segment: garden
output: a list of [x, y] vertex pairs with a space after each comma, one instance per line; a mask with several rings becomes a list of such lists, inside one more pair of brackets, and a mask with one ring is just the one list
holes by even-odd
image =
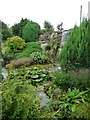
[[[56, 35], [53, 26], [47, 21], [44, 22], [44, 28], [42, 31], [38, 23], [31, 21], [27, 19], [21, 19], [20, 23], [14, 24], [12, 27], [7, 29], [8, 33], [3, 30], [2, 56], [2, 65], [8, 72], [7, 78], [3, 79], [0, 85], [2, 88], [2, 92], [0, 93], [2, 96], [2, 120], [13, 120], [11, 119], [18, 120], [41, 120], [39, 119], [48, 120], [46, 119], [53, 120], [79, 120], [77, 119], [86, 120], [90, 120], [90, 51], [90, 21], [85, 18], [80, 25], [81, 26], [76, 26], [76, 24], [67, 37], [66, 41], [60, 52], [60, 47], [62, 35], [62, 29], [58, 31]], [[47, 44], [42, 47], [43, 43]], [[55, 66], [59, 64], [59, 67]], [[42, 38], [39, 37], [42, 35]], [[7, 38], [6, 36], [7, 33]]]

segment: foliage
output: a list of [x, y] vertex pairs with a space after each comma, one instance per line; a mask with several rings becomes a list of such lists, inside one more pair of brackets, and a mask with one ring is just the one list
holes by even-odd
[[22, 31], [24, 27], [29, 21], [26, 17], [25, 19], [22, 18], [19, 23], [13, 25], [12, 28], [12, 29], [14, 36], [18, 36], [22, 37]]
[[51, 59], [56, 60], [57, 52], [58, 54], [58, 49], [60, 48], [61, 34], [55, 34], [48, 43], [48, 46], [46, 46], [46, 52], [49, 56]]
[[48, 33], [52, 33], [54, 30], [53, 25], [50, 25], [52, 24], [47, 21], [44, 21], [44, 28], [43, 32]]
[[30, 68], [24, 67], [23, 69], [23, 67], [19, 69], [14, 70], [10, 70], [8, 77], [9, 79], [13, 79], [16, 78], [21, 80], [22, 79], [26, 80], [24, 81], [28, 80], [30, 84], [38, 86], [36, 85], [39, 84], [43, 84], [44, 82], [52, 80], [52, 76], [50, 72], [41, 66], [35, 66], [37, 67], [33, 66], [35, 67], [31, 66]]
[[9, 52], [13, 53], [17, 53], [21, 51], [23, 48], [24, 50], [25, 45], [26, 46], [25, 42], [22, 38], [18, 36], [13, 36], [15, 37], [8, 38], [6, 42], [6, 44], [9, 50]]
[[[45, 107], [40, 108], [40, 100], [39, 96], [37, 99], [36, 96], [38, 91], [34, 86], [30, 85], [28, 81], [26, 83], [26, 81], [22, 79], [23, 80], [19, 80], [14, 78], [14, 80], [8, 79], [7, 78], [4, 82], [3, 80], [2, 87], [2, 119], [4, 120], [11, 119], [15, 119], [20, 120], [18, 119], [25, 120], [23, 119], [29, 120], [31, 119], [40, 120], [40, 118], [45, 119], [46, 117], [49, 118], [49, 119], [53, 117], [54, 115], [54, 114], [50, 109], [45, 106]], [[47, 116], [48, 114], [48, 117]]]
[[50, 61], [48, 57], [48, 56], [45, 55], [45, 54], [38, 52], [33, 52], [30, 56], [30, 57], [37, 65], [38, 63], [41, 64], [49, 63]]
[[29, 57], [25, 57], [25, 56], [22, 58], [20, 58], [16, 60], [11, 60], [10, 63], [5, 66], [7, 68], [18, 68], [22, 66], [30, 66], [36, 64], [45, 64], [50, 63], [50, 60], [49, 59], [45, 54], [37, 52], [33, 52]]
[[5, 41], [8, 37], [12, 37], [13, 35], [11, 29], [8, 27], [9, 26], [0, 20], [0, 22], [2, 30], [1, 29], [2, 36], [2, 40]]
[[26, 42], [33, 42], [38, 40], [40, 32], [41, 31], [40, 28], [39, 24], [35, 22], [31, 21], [27, 23], [23, 29], [22, 34], [23, 39], [24, 38]]
[[66, 73], [67, 72], [61, 71], [56, 71], [54, 74], [55, 78], [54, 76], [54, 83], [58, 86], [64, 90], [67, 90], [68, 88], [72, 88], [71, 89], [75, 87], [76, 88], [82, 90], [87, 90], [88, 87], [89, 89], [90, 83], [90, 71], [86, 69], [87, 70], [84, 69], [82, 69], [78, 71], [70, 71]]
[[30, 53], [31, 54], [34, 52], [42, 52], [42, 49], [39, 42], [31, 42], [26, 44], [26, 48], [19, 53], [18, 53], [16, 57], [18, 58], [29, 57], [30, 57]]
[[79, 68], [89, 68], [90, 66], [90, 53], [88, 52], [90, 49], [90, 21], [87, 21], [86, 19], [81, 23], [80, 27], [75, 26], [73, 30], [71, 32], [67, 39], [66, 43], [65, 43], [63, 48], [60, 53], [58, 58], [61, 66], [63, 70], [64, 69], [68, 70], [72, 69]]
[[90, 104], [89, 106], [90, 97], [89, 95], [90, 89], [86, 91], [80, 91], [79, 89], [73, 88], [71, 91], [70, 87], [67, 91], [68, 92], [63, 91], [59, 88], [56, 87], [58, 86], [53, 85], [52, 87], [51, 85], [47, 92], [47, 96], [48, 94], [49, 96], [52, 100], [51, 106], [52, 106], [54, 111], [58, 111], [57, 115], [56, 116], [57, 118], [62, 119], [70, 119], [68, 120], [76, 119], [74, 120], [81, 119], [85, 119], [89, 120], [90, 118], [89, 111], [90, 113]]
[[[57, 34], [59, 33], [52, 33], [49, 37], [49, 39], [46, 38], [48, 44], [46, 44], [44, 49], [46, 50], [44, 50], [46, 55], [48, 55], [49, 58], [54, 61], [57, 59], [57, 54], [59, 50], [60, 46], [61, 38], [61, 33]], [[48, 35], [47, 34], [47, 36], [48, 36]], [[42, 36], [41, 37], [42, 39]]]

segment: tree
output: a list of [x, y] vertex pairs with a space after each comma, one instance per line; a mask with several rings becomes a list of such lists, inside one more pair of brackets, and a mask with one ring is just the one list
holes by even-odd
[[22, 31], [24, 27], [30, 20], [26, 18], [24, 19], [22, 18], [19, 23], [13, 25], [12, 28], [13, 33], [15, 36], [19, 36], [22, 37]]
[[59, 58], [60, 64], [63, 69], [67, 69], [67, 70], [75, 68], [90, 68], [90, 51], [89, 53], [90, 49], [90, 21], [87, 21], [87, 19], [84, 19], [80, 26], [80, 27], [75, 26], [73, 30], [71, 32], [67, 39], [66, 43], [64, 45], [63, 50], [62, 48], [60, 55], [59, 53]]
[[62, 32], [63, 28], [63, 22], [61, 22], [61, 23], [57, 25], [57, 28], [60, 33]]
[[41, 31], [39, 24], [35, 22], [31, 21], [27, 23], [23, 29], [22, 34], [23, 39], [24, 38], [26, 42], [32, 42], [33, 40], [33, 42], [38, 40], [39, 35]]
[[44, 21], [44, 28], [46, 33], [52, 33], [54, 30], [53, 24], [52, 26], [51, 23], [47, 21]]
[[12, 37], [13, 35], [11, 29], [8, 27], [9, 26], [0, 20], [0, 22], [2, 25], [2, 30], [1, 35], [2, 33], [2, 39], [3, 41], [7, 39], [8, 37]]

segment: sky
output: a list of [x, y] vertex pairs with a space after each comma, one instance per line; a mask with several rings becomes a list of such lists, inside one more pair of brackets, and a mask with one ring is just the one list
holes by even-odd
[[43, 28], [43, 24], [45, 20], [49, 21], [54, 27], [56, 30], [56, 26], [60, 23], [63, 22], [63, 25], [64, 29], [68, 29], [73, 28], [75, 24], [78, 25], [79, 25], [80, 21], [80, 7], [82, 4], [82, 18], [87, 16], [88, 14], [88, 3], [90, 0], [0, 0], [0, 20], [1, 20], [10, 26], [14, 25], [14, 24], [19, 22], [21, 19], [22, 18], [27, 18], [38, 23], [41, 27], [42, 28]]

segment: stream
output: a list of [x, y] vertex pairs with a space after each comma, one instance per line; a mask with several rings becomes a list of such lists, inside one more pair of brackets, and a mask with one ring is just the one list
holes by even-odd
[[41, 90], [37, 93], [36, 98], [39, 97], [40, 97], [40, 108], [45, 107], [43, 106], [48, 106], [47, 102], [48, 104], [50, 102], [50, 98], [49, 100], [47, 96], [43, 91], [44, 91], [44, 86], [41, 86], [40, 89]]

